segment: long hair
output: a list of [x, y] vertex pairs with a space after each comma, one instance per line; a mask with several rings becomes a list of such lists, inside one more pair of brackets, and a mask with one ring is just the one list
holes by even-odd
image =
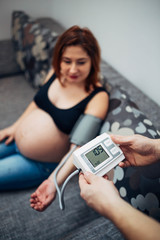
[[70, 28], [63, 33], [58, 39], [55, 46], [53, 58], [53, 67], [56, 74], [60, 81], [61, 75], [60, 70], [60, 66], [62, 55], [65, 50], [68, 46], [81, 46], [91, 59], [91, 69], [89, 75], [86, 80], [85, 87], [86, 91], [89, 91], [91, 84], [95, 89], [96, 85], [96, 84], [99, 80], [100, 64], [100, 48], [98, 43], [96, 39], [92, 33], [88, 28], [80, 28], [79, 26], [75, 25]]

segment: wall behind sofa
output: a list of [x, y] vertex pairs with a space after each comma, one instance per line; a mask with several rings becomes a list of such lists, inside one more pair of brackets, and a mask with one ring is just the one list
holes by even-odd
[[35, 17], [48, 16], [53, 17], [56, 19], [66, 27], [76, 24], [89, 27], [96, 36], [100, 44], [102, 51], [102, 57], [123, 75], [137, 86], [157, 103], [160, 104], [160, 96], [159, 92], [160, 86], [160, 0], [80, 0], [29, 0], [25, 1], [19, 0], [0, 0], [0, 22], [3, 23], [0, 27], [0, 39], [10, 38], [10, 28], [11, 14], [12, 10], [24, 10], [32, 16]]

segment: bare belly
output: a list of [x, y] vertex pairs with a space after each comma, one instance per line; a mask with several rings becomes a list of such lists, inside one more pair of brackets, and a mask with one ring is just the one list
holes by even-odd
[[49, 115], [49, 114], [40, 109], [36, 109], [25, 118], [20, 125], [16, 133], [15, 138], [16, 143], [21, 153], [27, 157], [36, 160], [48, 162], [59, 162], [68, 150], [69, 148], [69, 143], [68, 136], [60, 131], [55, 124], [53, 120]]

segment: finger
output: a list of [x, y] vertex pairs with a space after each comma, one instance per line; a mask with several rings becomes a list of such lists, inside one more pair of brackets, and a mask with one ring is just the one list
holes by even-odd
[[8, 145], [13, 141], [13, 137], [11, 135], [5, 142], [6, 145]]
[[44, 203], [41, 202], [37, 202], [34, 207], [35, 210], [38, 211], [42, 212], [43, 211], [50, 205], [52, 201], [48, 201], [50, 200], [46, 201], [45, 203], [43, 202]]
[[102, 177], [107, 180], [109, 179], [109, 178], [107, 174], [106, 174]]
[[31, 202], [29, 203], [34, 203], [35, 201], [35, 200], [31, 198], [29, 201]]
[[117, 144], [123, 145], [127, 145], [131, 144], [132, 138], [134, 136], [126, 136], [114, 135], [110, 135], [111, 138], [113, 142], [115, 142]]
[[124, 168], [125, 166], [124, 162], [120, 162], [118, 165], [120, 166], [118, 167]]
[[84, 179], [84, 174], [81, 173], [79, 176], [79, 184], [80, 188], [84, 187], [84, 185], [88, 184], [86, 181], [85, 177]]
[[31, 198], [30, 201], [30, 203], [37, 203], [37, 199], [35, 199]]
[[4, 136], [4, 134], [0, 134], [0, 141], [3, 141], [6, 137], [7, 139], [7, 137], [6, 133]]
[[31, 207], [35, 209], [38, 209], [40, 207], [37, 203], [33, 204], [34, 203], [30, 204], [30, 208]]
[[32, 203], [31, 202], [30, 207], [34, 208], [35, 206], [36, 205]]
[[119, 166], [122, 168], [128, 167], [132, 165], [126, 160], [124, 161], [119, 163]]
[[120, 146], [123, 153], [125, 157], [125, 160], [123, 162], [127, 163], [127, 166], [131, 165], [129, 163], [133, 160], [133, 156], [134, 152], [131, 147], [130, 149], [128, 146], [124, 147], [126, 146]]
[[37, 197], [37, 194], [35, 192], [31, 194], [31, 198], [33, 198]]
[[31, 202], [30, 207], [37, 211], [41, 211], [40, 212], [44, 210], [45, 209], [42, 203], [39, 202], [34, 204], [32, 203]]
[[86, 181], [90, 184], [97, 180], [99, 177], [96, 175], [86, 171], [84, 174], [84, 177]]
[[43, 211], [41, 207], [37, 206], [34, 206], [33, 209], [40, 212]]

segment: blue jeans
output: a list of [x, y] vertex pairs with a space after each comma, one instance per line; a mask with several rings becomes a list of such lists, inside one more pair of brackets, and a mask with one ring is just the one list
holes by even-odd
[[0, 142], [0, 191], [5, 190], [9, 190], [24, 189], [37, 186], [48, 177], [58, 164], [59, 163], [50, 163], [35, 161], [28, 158], [27, 158], [20, 153], [14, 141], [11, 144], [7, 145], [3, 142]]

